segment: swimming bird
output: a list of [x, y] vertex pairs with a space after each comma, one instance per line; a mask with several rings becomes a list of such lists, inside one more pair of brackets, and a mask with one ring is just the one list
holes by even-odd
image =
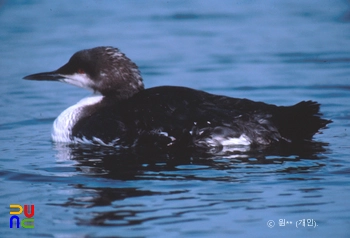
[[292, 106], [278, 106], [250, 100], [211, 94], [206, 92], [185, 87], [169, 86], [162, 86], [145, 89], [141, 75], [137, 66], [116, 47], [98, 47], [79, 51], [74, 54], [65, 65], [54, 71], [28, 75], [23, 79], [32, 80], [40, 80], [59, 81], [92, 90], [95, 94], [91, 97], [83, 99], [76, 104], [63, 111], [54, 122], [52, 132], [52, 138], [54, 142], [70, 143], [86, 143], [104, 146], [112, 146], [118, 148], [151, 147], [159, 149], [186, 149], [203, 150], [209, 153], [215, 153], [221, 151], [244, 151], [249, 150], [255, 146], [267, 146], [280, 143], [291, 143], [312, 140], [313, 135], [332, 121], [323, 119], [319, 111], [320, 105], [313, 101], [303, 101]]

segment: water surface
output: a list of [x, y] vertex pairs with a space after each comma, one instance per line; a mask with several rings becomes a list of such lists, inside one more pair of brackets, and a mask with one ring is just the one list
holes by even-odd
[[[0, 192], [0, 237], [269, 237], [349, 237], [350, 187], [349, 105], [350, 93], [350, 10], [348, 1], [314, 0], [304, 1], [121, 1], [2, 1], [0, 7], [0, 55], [1, 61], [0, 92]], [[315, 143], [299, 148], [276, 148], [233, 156], [207, 157], [192, 155], [122, 154], [110, 149], [57, 145], [50, 141], [50, 131], [54, 119], [62, 110], [92, 93], [61, 83], [24, 81], [22, 77], [29, 74], [56, 69], [65, 63], [75, 51], [101, 45], [110, 45], [118, 47], [139, 65], [147, 88], [162, 85], [180, 85], [235, 97], [243, 97], [280, 105], [294, 104], [302, 100], [316, 100], [322, 104], [321, 109], [325, 117], [334, 120], [329, 128], [316, 136]], [[9, 229], [9, 207], [10, 203], [35, 204], [35, 229]], [[318, 226], [296, 227], [296, 222], [303, 219], [313, 219]], [[293, 223], [279, 226], [279, 219], [284, 219]], [[272, 229], [266, 225], [271, 219], [276, 223]]]

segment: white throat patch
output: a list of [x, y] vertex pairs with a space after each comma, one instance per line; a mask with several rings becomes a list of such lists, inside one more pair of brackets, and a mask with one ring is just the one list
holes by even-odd
[[71, 138], [72, 133], [72, 129], [76, 123], [79, 119], [82, 111], [85, 106], [92, 105], [100, 102], [103, 98], [102, 94], [97, 96], [94, 96], [85, 98], [81, 100], [76, 104], [70, 107], [65, 110], [58, 116], [54, 122], [51, 135], [54, 142], [62, 142], [69, 143], [74, 141]]
[[94, 83], [87, 75], [88, 74], [82, 74], [76, 73], [72, 75], [61, 75], [66, 78], [60, 80], [60, 81], [76, 86], [87, 89], [91, 90], [93, 88], [91, 88]]

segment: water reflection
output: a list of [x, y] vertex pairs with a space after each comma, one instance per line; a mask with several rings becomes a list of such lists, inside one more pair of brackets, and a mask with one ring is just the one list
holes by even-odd
[[[284, 164], [287, 162], [298, 162], [304, 160], [311, 160], [315, 161], [324, 159], [327, 152], [327, 143], [313, 141], [297, 144], [288, 144], [255, 149], [248, 152], [239, 152], [226, 155], [208, 156], [207, 154], [193, 153], [186, 151], [180, 152], [166, 153], [151, 151], [143, 151], [139, 153], [135, 151], [122, 151], [114, 148], [97, 146], [57, 144], [55, 145], [58, 161], [65, 161], [72, 160], [76, 162], [75, 166], [77, 170], [89, 176], [95, 176], [112, 179], [123, 180], [131, 180], [144, 179], [143, 175], [150, 172], [173, 171], [181, 170], [180, 166], [192, 165], [203, 166], [207, 169], [222, 170], [232, 169], [236, 166], [249, 165], [278, 164]], [[298, 166], [299, 170], [307, 170], [309, 167]], [[283, 170], [277, 170], [276, 172], [280, 171], [291, 172], [287, 169]], [[311, 167], [315, 163], [310, 163]]]
[[156, 214], [157, 209], [148, 207], [144, 204], [140, 203], [132, 204], [128, 206], [124, 205], [113, 205], [113, 203], [129, 198], [166, 195], [186, 193], [186, 190], [173, 191], [169, 192], [155, 192], [148, 190], [143, 190], [135, 188], [97, 188], [80, 186], [82, 187], [75, 187], [82, 190], [84, 196], [71, 198], [66, 203], [58, 205], [65, 207], [88, 208], [107, 206], [108, 209], [83, 210], [81, 211], [85, 214], [81, 215], [77, 218], [77, 224], [80, 225], [112, 226], [125, 225], [136, 225], [150, 220], [159, 219], [163, 219], [171, 216], [167, 215], [159, 216], [153, 214]]
[[[55, 144], [59, 163], [66, 160], [74, 160], [77, 173], [91, 178], [96, 178], [96, 184], [85, 183], [84, 181], [71, 185], [73, 189], [81, 192], [73, 194], [64, 204], [50, 204], [66, 207], [79, 208], [84, 209], [76, 216], [76, 224], [81, 225], [106, 226], [130, 226], [154, 220], [159, 223], [174, 222], [182, 222], [203, 219], [199, 216], [190, 218], [182, 214], [193, 213], [225, 213], [225, 208], [220, 208], [218, 204], [230, 204], [231, 208], [243, 207], [250, 210], [253, 205], [262, 200], [261, 195], [264, 191], [260, 188], [233, 193], [229, 192], [229, 196], [222, 193], [223, 189], [217, 182], [231, 184], [246, 184], [257, 179], [262, 180], [281, 174], [281, 180], [314, 180], [318, 178], [302, 175], [320, 169], [325, 165], [323, 161], [327, 152], [327, 144], [318, 142], [309, 142], [297, 145], [287, 145], [276, 147], [262, 148], [246, 153], [240, 153], [223, 156], [210, 157], [198, 154], [182, 153], [155, 153], [151, 154], [117, 150], [105, 147], [94, 147], [82, 145], [69, 145]], [[205, 182], [213, 182], [220, 187], [217, 192], [212, 190], [206, 193], [194, 194], [192, 190], [196, 185], [196, 181]], [[166, 201], [171, 200], [171, 212], [162, 212], [148, 203], [148, 197], [159, 201], [165, 207]], [[110, 180], [110, 182], [97, 182], [101, 178]], [[159, 188], [159, 182], [165, 187]], [[293, 196], [293, 191], [289, 195], [283, 196]]]

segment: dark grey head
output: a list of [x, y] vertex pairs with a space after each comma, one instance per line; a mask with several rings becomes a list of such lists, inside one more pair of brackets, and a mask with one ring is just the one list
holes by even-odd
[[114, 96], [120, 99], [126, 99], [138, 92], [144, 89], [143, 81], [137, 66], [128, 58], [116, 48], [112, 47], [97, 47], [90, 49], [79, 51], [73, 55], [67, 63], [55, 71], [29, 75], [23, 78], [25, 79], [34, 80], [40, 80], [61, 81], [84, 88], [92, 89], [94, 91], [106, 96]]

